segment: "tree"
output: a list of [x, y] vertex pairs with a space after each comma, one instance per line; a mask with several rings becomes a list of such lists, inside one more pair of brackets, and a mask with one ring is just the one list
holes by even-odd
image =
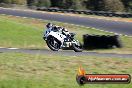
[[51, 5], [51, 4], [50, 0], [27, 0], [28, 7], [29, 6], [35, 6], [42, 7], [42, 6], [46, 7], [50, 7]]
[[38, 1], [39, 0], [27, 0], [27, 5], [30, 6], [36, 6]]
[[74, 10], [80, 9], [84, 9], [86, 7], [82, 6], [83, 2], [83, 0], [63, 0], [63, 8], [68, 9], [76, 9]]
[[67, 9], [76, 9], [74, 10], [83, 9], [87, 9], [97, 11], [132, 11], [132, 0], [0, 0], [0, 3], [13, 4], [19, 4], [31, 6], [36, 6], [43, 7], [41, 6], [48, 7], [55, 7]]
[[63, 5], [62, 6], [63, 2], [62, 4], [63, 0], [50, 0], [51, 2], [51, 6], [54, 7], [62, 7]]
[[9, 4], [13, 1], [11, 0], [0, 0], [0, 3], [5, 3]]
[[42, 6], [46, 7], [50, 7], [51, 5], [51, 4], [50, 0], [38, 0], [37, 5], [38, 7], [42, 7]]
[[4, 1], [2, 0], [0, 0], [0, 3]]
[[104, 5], [103, 0], [86, 0], [84, 1], [86, 4], [86, 8], [92, 10], [96, 11], [103, 10], [104, 10]]
[[123, 3], [125, 7], [126, 11], [132, 11], [132, 0], [122, 0]]
[[12, 4], [16, 4], [25, 5], [27, 4], [27, 0], [10, 0]]
[[104, 2], [106, 12], [107, 11], [118, 11], [119, 12], [124, 11], [124, 7], [123, 3], [119, 0], [103, 0]]
[[83, 0], [74, 0], [74, 2], [72, 6], [73, 9], [85, 9], [85, 6], [83, 6]]

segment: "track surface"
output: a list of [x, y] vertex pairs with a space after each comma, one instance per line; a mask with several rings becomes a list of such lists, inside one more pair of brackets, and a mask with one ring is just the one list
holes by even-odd
[[71, 16], [63, 15], [53, 14], [34, 12], [27, 11], [17, 10], [6, 9], [0, 8], [0, 14], [5, 14], [17, 16], [28, 17], [36, 18], [41, 19], [55, 21], [57, 21], [69, 23], [80, 25], [91, 27], [93, 27], [101, 29], [108, 31], [109, 31], [121, 34], [128, 35], [132, 35], [132, 22], [123, 22], [115, 21], [111, 21], [100, 19], [91, 18], [85, 17], [79, 17]]
[[79, 53], [72, 51], [61, 51], [57, 52], [57, 51], [46, 50], [42, 50], [28, 49], [20, 49], [6, 48], [0, 48], [0, 53], [11, 52], [27, 53], [30, 54], [38, 54], [47, 55], [47, 54], [51, 55], [55, 55], [68, 56], [94, 56], [103, 57], [107, 57], [122, 58], [132, 58], [132, 54], [119, 54], [107, 53], [103, 53], [89, 52], [77, 52]]

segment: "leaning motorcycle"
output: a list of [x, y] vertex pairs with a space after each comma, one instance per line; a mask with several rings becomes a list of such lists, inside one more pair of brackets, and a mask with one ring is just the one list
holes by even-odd
[[83, 48], [81, 43], [73, 37], [75, 37], [75, 34], [74, 33], [70, 33], [69, 36], [67, 36], [63, 34], [57, 30], [46, 30], [46, 32], [44, 34], [43, 38], [46, 42], [48, 47], [52, 50], [54, 51], [58, 51], [60, 49], [71, 49], [75, 51], [76, 52], [82, 52], [83, 49], [81, 48]]

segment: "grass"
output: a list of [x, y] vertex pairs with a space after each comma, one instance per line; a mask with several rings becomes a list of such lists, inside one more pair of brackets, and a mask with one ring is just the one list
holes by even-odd
[[106, 58], [100, 57], [102, 58], [90, 56], [84, 57], [86, 56], [77, 57], [73, 56], [69, 56], [63, 57], [64, 56], [45, 55], [38, 55], [40, 54], [32, 55], [20, 53], [0, 53], [0, 88], [131, 88], [132, 86], [132, 84], [93, 84], [88, 84], [83, 86], [79, 86], [76, 82], [75, 78], [78, 71], [78, 68], [80, 64], [81, 64], [86, 71], [87, 73], [100, 74], [106, 74], [110, 73], [119, 74], [131, 74], [132, 76], [132, 58], [127, 59], [121, 58]]
[[[35, 19], [27, 18], [26, 19], [24, 18], [11, 16], [5, 15], [0, 15], [0, 47], [9, 47], [26, 48], [42, 49], [46, 48], [47, 50], [48, 48], [43, 39], [42, 39], [44, 27], [49, 21], [44, 21]], [[71, 32], [75, 32], [77, 35], [77, 40], [78, 38], [81, 42], [82, 40], [82, 35], [85, 34], [97, 34], [102, 35], [104, 34], [109, 35], [107, 34], [113, 35], [110, 33], [104, 32], [95, 30], [90, 28], [80, 27], [68, 24], [57, 22], [51, 21], [49, 22], [53, 22], [55, 24], [62, 26], [66, 28]], [[87, 50], [90, 51], [104, 53], [116, 53], [131, 54], [132, 52], [132, 38], [121, 36], [122, 42], [123, 40], [124, 48], [118, 49], [107, 49], [91, 50]]]

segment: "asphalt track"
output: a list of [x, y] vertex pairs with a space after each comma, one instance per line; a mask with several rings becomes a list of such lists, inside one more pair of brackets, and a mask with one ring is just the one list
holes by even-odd
[[80, 52], [68, 51], [64, 50], [66, 51], [58, 51], [60, 52], [48, 50], [42, 49], [44, 50], [34, 49], [21, 49], [13, 48], [15, 49], [11, 48], [0, 48], [0, 53], [5, 53], [9, 52], [22, 53], [31, 54], [36, 55], [34, 54], [45, 55], [52, 55], [67, 56], [90, 56], [105, 57], [109, 57], [114, 58], [112, 57], [117, 58], [132, 58], [132, 54], [120, 54], [108, 53], [104, 53], [90, 52]]
[[30, 17], [34, 18], [47, 20], [56, 21], [68, 23], [73, 24], [81, 25], [89, 27], [92, 27], [100, 29], [107, 31], [114, 32], [120, 34], [127, 35], [131, 36], [132, 34], [132, 22], [128, 22], [114, 21], [107, 20], [101, 19], [92, 18], [84, 17], [69, 16], [65, 15], [52, 14], [46, 13], [36, 12], [28, 11], [18, 10], [6, 9], [0, 8], [0, 14], [4, 14], [17, 16], [26, 17]]

